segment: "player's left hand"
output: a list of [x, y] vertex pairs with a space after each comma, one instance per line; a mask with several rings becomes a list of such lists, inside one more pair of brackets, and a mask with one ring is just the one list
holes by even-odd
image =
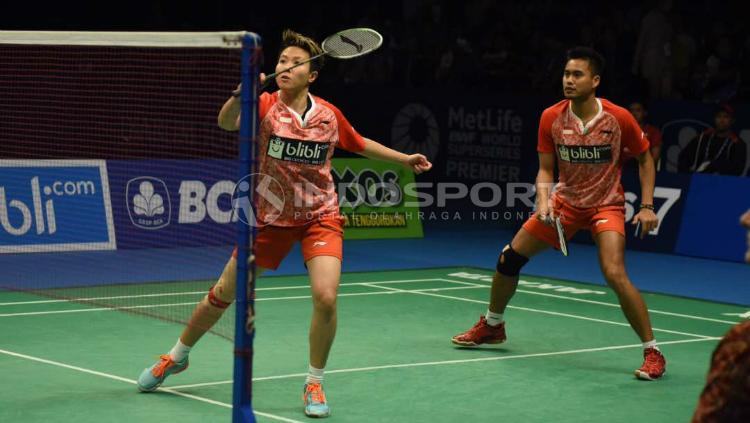
[[407, 165], [413, 170], [415, 174], [419, 174], [428, 171], [432, 168], [432, 164], [424, 155], [420, 154], [412, 154], [407, 157]]
[[640, 239], [643, 239], [646, 234], [657, 227], [658, 223], [658, 219], [654, 211], [646, 208], [643, 208], [635, 215], [632, 221], [632, 224], [636, 225], [640, 222], [641, 226]]

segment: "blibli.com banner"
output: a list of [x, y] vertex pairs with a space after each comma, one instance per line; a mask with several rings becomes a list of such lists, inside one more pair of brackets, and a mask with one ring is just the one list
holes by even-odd
[[104, 160], [0, 160], [0, 253], [26, 253], [62, 251], [110, 250], [117, 248], [106, 165]]
[[123, 249], [214, 246], [235, 243], [237, 218], [232, 211], [232, 196], [237, 178], [237, 162], [230, 160], [118, 160], [108, 162], [115, 225], [117, 230], [118, 248]]

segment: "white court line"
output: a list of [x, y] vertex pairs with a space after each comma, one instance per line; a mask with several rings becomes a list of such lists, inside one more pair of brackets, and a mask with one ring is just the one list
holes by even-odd
[[194, 301], [195, 302], [175, 303], [170, 304], [148, 305], [115, 307], [89, 308], [81, 309], [59, 310], [48, 311], [28, 312], [12, 313], [0, 314], [0, 317], [6, 317], [31, 316], [36, 315], [65, 314], [70, 313], [91, 312], [106, 311], [125, 310], [138, 309], [153, 308], [168, 307], [192, 305], [196, 305], [198, 303]]
[[[132, 295], [123, 296], [95, 297], [90, 298], [45, 300], [10, 302], [0, 303], [0, 306], [5, 306], [73, 302], [121, 299], [146, 298], [155, 297], [189, 295], [205, 295], [205, 291], [188, 291], [186, 292]], [[417, 282], [439, 281], [465, 285], [475, 287], [479, 286], [490, 287], [486, 285], [443, 278], [427, 278], [423, 279], [393, 280], [368, 282], [343, 283], [339, 286], [366, 286], [373, 283], [380, 284], [393, 284]], [[541, 292], [518, 289], [517, 292], [535, 295], [606, 306], [620, 308], [619, 304], [610, 303], [599, 301]], [[649, 309], [650, 313], [658, 314], [733, 325], [738, 322], [677, 313], [653, 309]], [[256, 291], [267, 291], [301, 289], [308, 289], [310, 285], [296, 285], [292, 286], [256, 288]], [[17, 313], [8, 315], [0, 314], [0, 317], [7, 317], [34, 314], [26, 314]], [[288, 299], [310, 298], [308, 297], [294, 296]], [[85, 311], [104, 311], [101, 309], [88, 309]], [[165, 304], [165, 308], [174, 304]], [[44, 312], [44, 314], [56, 314], [49, 312]], [[175, 305], [185, 305], [183, 302]], [[278, 300], [277, 297], [271, 300]]]
[[[436, 288], [417, 290], [405, 290], [383, 286], [379, 286], [377, 282], [373, 283], [361, 282], [355, 284], [386, 291], [338, 294], [339, 297], [399, 294], [408, 293], [419, 294], [482, 304], [487, 305], [486, 301], [475, 300], [466, 298], [434, 294], [436, 292], [460, 289], [481, 288], [487, 288], [486, 285], [437, 278], [425, 280], [433, 281], [437, 280], [465, 285], [460, 287]], [[64, 310], [12, 313], [0, 314], [0, 317], [11, 317], [89, 312], [171, 307], [176, 306], [195, 305], [196, 302], [146, 305], [111, 308], [105, 307]], [[630, 324], [563, 313], [508, 305], [508, 308], [591, 321], [629, 327]], [[255, 301], [278, 301], [304, 299], [312, 298], [309, 294], [302, 296], [292, 296], [261, 298]], [[698, 335], [690, 333], [657, 328], [653, 326], [654, 331], [694, 337], [707, 337], [704, 335]], [[415, 282], [420, 280], [405, 280], [403, 281], [391, 281], [391, 283]]]
[[[527, 293], [529, 294], [569, 300], [612, 307], [620, 308], [620, 304], [609, 303], [598, 301], [552, 294], [522, 290], [516, 290], [519, 292]], [[671, 312], [662, 311], [649, 308], [648, 311], [651, 313], [685, 318], [690, 319], [722, 323], [733, 325], [739, 323], [737, 322], [710, 318]]]
[[[552, 315], [572, 318], [621, 326], [630, 327], [628, 323], [616, 322], [607, 320], [591, 318], [577, 315], [530, 308], [507, 305], [507, 308], [515, 309]], [[380, 287], [375, 284], [369, 284], [366, 286], [394, 291], [401, 291], [405, 293], [411, 293], [419, 295], [423, 295], [456, 300], [477, 303], [487, 305], [488, 302], [461, 297], [449, 296], [440, 294], [436, 294], [428, 292], [423, 292], [404, 290], [400, 290], [396, 288], [384, 287]], [[685, 332], [662, 329], [652, 327], [653, 332], [654, 331], [681, 335], [702, 338], [713, 338], [709, 336], [696, 334]]]
[[[171, 293], [164, 293], [131, 295], [98, 297], [67, 299], [37, 300], [31, 301], [5, 302], [0, 304], [0, 306], [9, 306], [39, 304], [70, 302], [79, 302], [103, 300], [124, 299], [145, 298], [167, 296], [192, 295], [205, 295], [207, 290], [201, 291], [191, 291]], [[451, 281], [440, 278], [431, 278], [427, 279], [413, 279], [383, 281], [375, 283], [388, 284], [394, 284], [415, 282], [442, 281], [464, 284], [483, 286], [478, 284], [455, 281]], [[309, 289], [309, 285], [295, 285], [293, 286], [271, 287], [264, 287], [256, 288], [256, 291], [290, 290], [295, 289]], [[341, 283], [340, 286], [356, 286], [374, 282], [355, 282], [353, 283]], [[25, 294], [35, 294], [32, 292]]]
[[[163, 304], [156, 304], [133, 306], [87, 308], [63, 310], [57, 310], [30, 312], [6, 313], [4, 314], [0, 313], [0, 318], [5, 317], [12, 317], [42, 315], [75, 313], [124, 310], [139, 309], [158, 308], [179, 306], [194, 305], [199, 302], [190, 302]], [[369, 296], [370, 295], [388, 295], [399, 294], [405, 292], [429, 292], [455, 290], [473, 288], [486, 288], [486, 286], [477, 284], [467, 284], [473, 286], [467, 287], [463, 286], [459, 287], [435, 288], [423, 289], [410, 291], [406, 290], [383, 291], [356, 293], [350, 293], [338, 294], [338, 297]], [[260, 298], [256, 298], [255, 302], [262, 301], [276, 301], [306, 299], [312, 298], [310, 294], [300, 296], [291, 296]], [[373, 287], [367, 283], [358, 283], [358, 285]]]
[[[626, 349], [635, 348], [642, 348], [642, 344], [629, 344], [625, 345], [569, 350], [541, 353], [536, 353], [465, 359], [424, 362], [396, 364], [332, 370], [326, 370], [326, 374], [348, 373], [402, 368], [448, 365], [469, 363], [491, 361], [498, 361], [516, 359], [569, 355], [583, 353]], [[707, 338], [667, 341], [658, 343], [660, 345], [666, 345], [683, 344], [708, 341], [713, 341], [721, 339], [720, 337], [705, 337]], [[227, 381], [210, 382], [195, 384], [173, 386], [170, 388], [175, 390], [199, 387], [220, 385], [233, 383], [232, 379]], [[259, 381], [274, 380], [303, 377], [308, 373], [295, 373], [282, 375], [253, 378], [253, 382]]]
[[[195, 302], [190, 302], [161, 304], [157, 304], [133, 306], [89, 308], [62, 310], [10, 313], [0, 314], [0, 318], [5, 317], [12, 317], [42, 315], [93, 312], [139, 309], [158, 308], [192, 305], [199, 304]], [[404, 291], [398, 290], [396, 291], [382, 291], [358, 293], [350, 293], [338, 294], [338, 297], [369, 296], [372, 295], [393, 295], [411, 291]], [[276, 301], [306, 299], [312, 298], [309, 294], [300, 296], [286, 296], [280, 297], [258, 298], [254, 301]], [[418, 290], [413, 290], [416, 292], [428, 292], [454, 290], [474, 288], [487, 288], [484, 286], [478, 285], [473, 287], [460, 287], [434, 288]]]
[[[619, 304], [610, 303], [599, 301], [548, 293], [518, 289], [517, 292], [534, 295], [543, 296], [580, 302], [607, 306], [612, 307], [620, 308]], [[739, 323], [738, 321], [730, 321], [710, 318], [692, 315], [663, 311], [648, 308], [649, 313], [659, 314], [698, 320], [729, 324], [732, 325]], [[466, 282], [452, 280], [448, 279], [440, 278], [441, 281], [458, 283], [462, 284]], [[486, 287], [490, 289], [491, 285], [484, 285]]]
[[[14, 306], [21, 305], [44, 304], [54, 303], [77, 302], [122, 299], [147, 298], [172, 296], [191, 295], [196, 295], [200, 294], [205, 295], [207, 291], [193, 291], [191, 292], [159, 293], [155, 294], [126, 295], [120, 296], [95, 297], [77, 298], [46, 300], [24, 301], [0, 303], [0, 306]], [[33, 292], [23, 293], [33, 295], [40, 295]]]
[[[340, 284], [344, 286], [363, 286], [387, 290], [386, 292], [347, 293], [338, 295], [338, 297], [380, 295], [402, 293], [414, 293], [428, 295], [432, 292], [437, 292], [450, 290], [474, 288], [487, 288], [487, 285], [441, 278], [395, 280], [380, 282], [361, 282]], [[178, 303], [115, 307], [106, 307], [45, 311], [12, 313], [0, 314], [0, 317], [12, 317], [72, 313], [106, 311], [155, 308], [194, 305], [198, 302], [184, 302]], [[424, 282], [426, 281], [439, 281], [463, 285], [467, 287], [438, 288], [415, 290], [403, 290], [377, 286], [381, 284], [394, 284], [416, 282]], [[625, 326], [629, 326], [628, 324], [562, 313], [540, 310], [509, 305], [508, 307], [523, 310], [593, 321]], [[517, 291], [530, 294], [620, 308], [619, 305], [603, 302], [583, 299], [553, 294], [522, 290]], [[736, 324], [737, 322], [726, 321], [695, 316], [649, 309], [649, 312], [679, 317], [723, 323]], [[311, 298], [310, 294], [301, 296], [294, 296], [259, 298], [255, 301], [276, 301], [306, 299]], [[703, 336], [684, 332], [653, 328], [654, 331], [690, 336]], [[456, 299], [483, 304], [487, 302], [458, 297], [443, 296], [432, 294], [437, 297]], [[259, 289], [274, 290], [308, 288], [307, 286], [289, 286], [285, 287], [272, 287]]]
[[[0, 353], [15, 357], [46, 364], [93, 375], [131, 384], [137, 384], [135, 380], [125, 378], [110, 374], [92, 370], [59, 362], [0, 349]], [[187, 398], [231, 409], [233, 405], [198, 396], [175, 391], [174, 388], [158, 388], [158, 390], [178, 396]], [[271, 419], [292, 423], [302, 423], [299, 421], [268, 413], [260, 412], [253, 410], [256, 415], [267, 417]], [[135, 391], [133, 394], [136, 395]]]

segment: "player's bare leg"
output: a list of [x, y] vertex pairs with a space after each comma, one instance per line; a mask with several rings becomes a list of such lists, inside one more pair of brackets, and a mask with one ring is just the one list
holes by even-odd
[[[178, 341], [169, 354], [162, 355], [157, 363], [142, 372], [137, 383], [140, 391], [149, 392], [157, 389], [169, 375], [178, 373], [188, 368], [188, 355], [191, 349], [197, 342], [219, 319], [224, 313], [228, 306], [234, 301], [235, 297], [237, 263], [234, 257], [229, 258], [218, 281], [211, 290], [196, 306], [187, 325], [180, 336]], [[265, 269], [256, 268], [256, 274], [260, 275]]]
[[[217, 283], [214, 287], [212, 293], [214, 298], [210, 298], [210, 294], [206, 295], [199, 304], [195, 308], [187, 325], [180, 336], [180, 341], [185, 345], [190, 347], [194, 346], [197, 342], [219, 319], [225, 311], [227, 306], [233, 302], [235, 298], [237, 263], [235, 257], [230, 257]], [[256, 274], [259, 276], [266, 270], [256, 266]]]
[[498, 268], [493, 277], [490, 302], [486, 316], [481, 316], [479, 322], [467, 331], [452, 337], [452, 343], [463, 346], [474, 346], [485, 343], [495, 344], [504, 342], [506, 338], [503, 316], [504, 311], [514, 294], [518, 285], [520, 268], [534, 255], [548, 248], [549, 245], [530, 234], [526, 229], [521, 228], [514, 237], [510, 245], [503, 249], [498, 260]]
[[595, 239], [598, 246], [600, 266], [604, 277], [610, 287], [615, 291], [624, 314], [631, 326], [643, 342], [650, 341], [654, 339], [647, 308], [639, 292], [633, 285], [626, 272], [624, 263], [625, 239], [621, 234], [613, 231], [606, 231], [596, 235]]
[[[518, 285], [519, 275], [508, 276], [496, 271], [493, 277], [489, 310], [495, 313], [504, 313], [506, 307], [515, 293]], [[510, 245], [517, 253], [526, 258], [530, 258], [549, 247], [550, 246], [529, 233], [526, 229], [521, 228], [514, 237]]]
[[310, 364], [317, 368], [324, 368], [335, 336], [337, 324], [336, 302], [341, 271], [341, 262], [338, 258], [330, 256], [317, 256], [306, 263], [308, 268], [313, 299], [313, 312], [309, 335], [310, 349]]
[[665, 370], [666, 361], [656, 345], [647, 308], [644, 300], [627, 275], [624, 263], [625, 240], [622, 235], [614, 231], [605, 231], [596, 235], [595, 240], [598, 246], [600, 263], [603, 274], [609, 286], [615, 291], [622, 309], [628, 321], [643, 343], [645, 361], [642, 367], [635, 371], [636, 376], [642, 379], [654, 380], [660, 378]]
[[338, 258], [330, 256], [317, 256], [306, 262], [309, 274], [313, 300], [313, 312], [309, 334], [310, 352], [310, 366], [303, 393], [305, 412], [308, 416], [323, 417], [330, 415], [330, 409], [327, 404], [322, 387], [323, 373], [335, 336], [337, 324], [337, 317], [336, 302], [341, 273], [341, 262]]

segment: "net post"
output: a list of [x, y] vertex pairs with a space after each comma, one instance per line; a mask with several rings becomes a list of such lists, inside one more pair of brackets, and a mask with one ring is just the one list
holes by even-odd
[[[254, 332], [254, 323], [255, 267], [254, 262], [248, 264], [255, 238], [255, 227], [238, 218], [236, 302], [234, 364], [233, 403], [232, 422], [237, 423], [256, 422], [252, 406], [252, 364]], [[257, 135], [259, 122], [258, 110], [259, 74], [262, 58], [261, 39], [257, 34], [247, 33], [243, 37], [241, 76], [241, 104], [239, 146], [239, 170], [238, 181], [245, 177], [254, 173], [257, 168], [255, 139]], [[248, 193], [251, 204], [254, 204], [254, 177], [249, 176], [250, 189]], [[254, 217], [246, 216], [251, 224], [256, 221]]]

